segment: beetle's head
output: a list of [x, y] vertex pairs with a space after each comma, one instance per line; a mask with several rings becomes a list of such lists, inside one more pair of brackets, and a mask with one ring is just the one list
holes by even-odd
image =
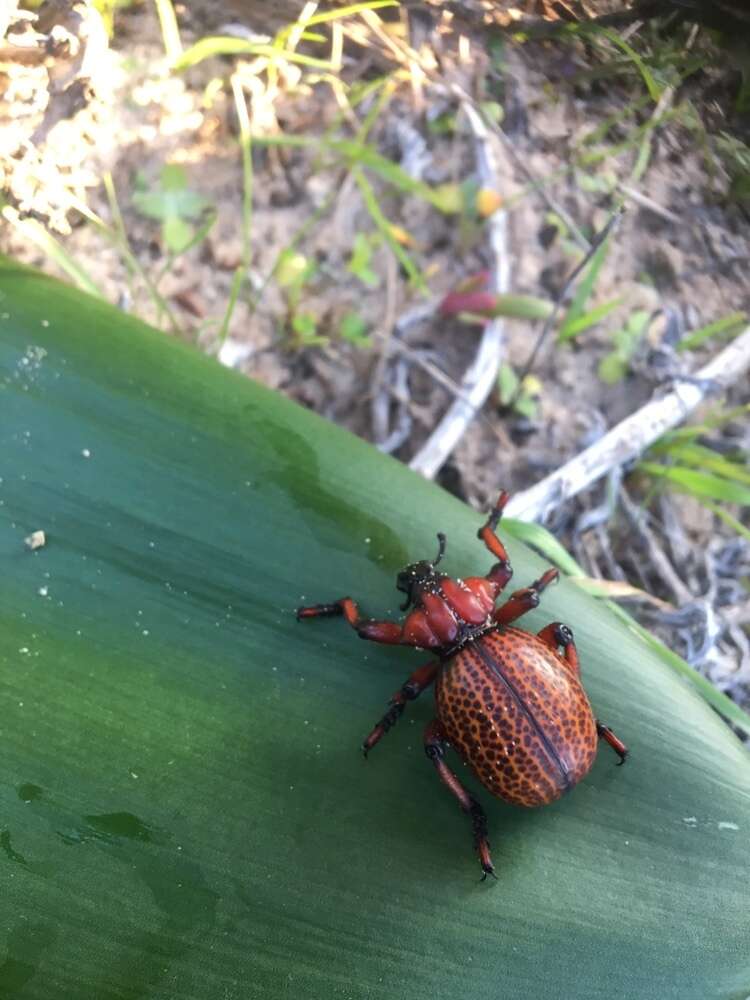
[[401, 606], [401, 610], [406, 610], [411, 604], [416, 602], [421, 591], [436, 583], [440, 575], [434, 571], [445, 553], [446, 539], [444, 534], [438, 533], [439, 550], [436, 558], [433, 562], [427, 561], [422, 561], [409, 565], [397, 575], [396, 588], [406, 594], [406, 600]]

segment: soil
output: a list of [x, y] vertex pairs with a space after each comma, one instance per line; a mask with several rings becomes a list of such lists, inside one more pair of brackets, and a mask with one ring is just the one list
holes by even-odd
[[[641, 36], [679, 56], [688, 46], [702, 65], [655, 102], [639, 69], [616, 47], [579, 37], [519, 41], [502, 31], [521, 4], [413, 4], [399, 11], [382, 9], [380, 27], [359, 17], [347, 20], [341, 81], [365, 94], [352, 109], [326, 73], [285, 61], [272, 78], [246, 57], [212, 57], [183, 72], [170, 72], [153, 4], [136, 3], [118, 9], [109, 42], [93, 10], [59, 2], [54, 17], [68, 30], [68, 42], [40, 60], [0, 57], [0, 183], [13, 220], [0, 230], [0, 251], [65, 277], [59, 264], [30, 240], [22, 220], [40, 222], [108, 300], [214, 353], [222, 360], [380, 445], [399, 425], [407, 431], [393, 453], [409, 462], [432, 432], [454, 395], [428, 368], [437, 367], [455, 386], [474, 357], [482, 327], [434, 315], [398, 338], [413, 354], [392, 353], [394, 323], [423, 300], [378, 232], [350, 162], [324, 145], [320, 136], [351, 140], [371, 113], [368, 144], [422, 182], [463, 188], [464, 211], [448, 215], [366, 170], [381, 209], [436, 300], [471, 275], [492, 266], [485, 220], [474, 211], [475, 140], [449, 89], [457, 85], [491, 110], [503, 109], [499, 192], [508, 212], [512, 292], [555, 300], [582, 251], [580, 244], [604, 227], [620, 197], [626, 204], [586, 309], [616, 303], [599, 322], [564, 345], [549, 337], [533, 366], [528, 413], [506, 410], [494, 393], [437, 477], [447, 489], [484, 508], [501, 486], [515, 492], [530, 486], [682, 375], [694, 371], [721, 346], [716, 339], [691, 352], [674, 350], [682, 334], [747, 308], [750, 300], [750, 229], [745, 204], [733, 197], [733, 173], [714, 140], [722, 132], [747, 140], [747, 123], [734, 112], [738, 75], [702, 26], [633, 22], [623, 29], [632, 44]], [[729, 593], [729, 579], [750, 574], [750, 558], [735, 534], [692, 498], [671, 494], [650, 507], [650, 524], [698, 606], [712, 581], [726, 581], [717, 612], [747, 604], [747, 590]], [[559, 512], [552, 524], [592, 576], [623, 579], [669, 602], [680, 603], [621, 513], [597, 530], [582, 530], [581, 516], [602, 502], [601, 485]], [[750, 612], [733, 618], [704, 650], [690, 622], [668, 623], [643, 605], [640, 613], [739, 701], [750, 691]], [[182, 165], [188, 190], [200, 194], [216, 221], [195, 248], [171, 257], [160, 222], [138, 210], [136, 191], [155, 191], [165, 163]], [[302, 3], [235, 2], [176, 6], [183, 47], [226, 29], [245, 37], [270, 36], [299, 15]], [[244, 87], [254, 136], [290, 135], [315, 140], [304, 146], [254, 144], [249, 268], [243, 267], [243, 178], [236, 111], [229, 79], [234, 71]], [[638, 348], [623, 364], [622, 378], [608, 384], [597, 374], [619, 331], [639, 312], [648, 321]], [[505, 329], [504, 362], [523, 372], [541, 325], [510, 319]], [[712, 444], [723, 450], [750, 448], [747, 422], [733, 422], [715, 433]], [[297, 295], [279, 286], [279, 260], [309, 265], [310, 276]], [[119, 211], [133, 261], [91, 221], [91, 211], [112, 230]], [[525, 4], [525, 15], [553, 20], [567, 4]], [[237, 269], [246, 279], [224, 332], [222, 326]], [[393, 82], [381, 106], [365, 87], [387, 73]], [[340, 334], [349, 313], [366, 333], [354, 344]], [[406, 40], [425, 62], [426, 73], [398, 57]], [[142, 275], [148, 275], [174, 316], [171, 324], [156, 304]], [[727, 407], [750, 402], [746, 382], [727, 393]], [[351, 264], [359, 240], [369, 255], [364, 270]], [[588, 3], [589, 15], [622, 6]], [[627, 485], [636, 502], [642, 494], [638, 478]], [[117, 205], [102, 181], [110, 174]], [[304, 41], [298, 51], [320, 53]]]

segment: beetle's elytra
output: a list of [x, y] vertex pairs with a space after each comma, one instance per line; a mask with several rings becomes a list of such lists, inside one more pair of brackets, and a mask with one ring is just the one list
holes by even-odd
[[540, 806], [556, 800], [584, 777], [593, 765], [599, 737], [606, 741], [624, 762], [629, 751], [610, 729], [595, 719], [580, 678], [578, 655], [570, 627], [552, 622], [535, 635], [513, 626], [513, 622], [538, 605], [542, 591], [559, 576], [557, 570], [551, 568], [530, 586], [517, 591], [497, 609], [494, 604], [513, 574], [507, 553], [495, 530], [510, 496], [503, 491], [478, 536], [498, 561], [485, 576], [454, 580], [436, 570], [445, 550], [445, 536], [438, 533], [439, 551], [435, 562], [421, 561], [398, 574], [396, 587], [407, 595], [401, 610], [412, 609], [402, 623], [363, 619], [355, 602], [347, 596], [332, 603], [298, 609], [297, 619], [343, 615], [361, 638], [388, 644], [408, 645], [433, 651], [436, 658], [415, 671], [391, 700], [387, 712], [362, 744], [366, 755], [401, 716], [406, 704], [435, 682], [436, 716], [425, 729], [424, 747], [439, 776], [471, 819], [475, 845], [485, 875], [494, 875], [484, 810], [448, 767], [444, 759], [446, 745], [451, 745], [474, 771], [484, 786], [494, 795], [519, 806]]

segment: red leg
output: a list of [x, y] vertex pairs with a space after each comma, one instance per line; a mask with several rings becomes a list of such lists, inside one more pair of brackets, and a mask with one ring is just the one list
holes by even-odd
[[559, 622], [555, 622], [548, 625], [538, 633], [538, 637], [557, 652], [562, 646], [564, 659], [575, 676], [580, 676], [580, 669], [578, 653], [575, 644], [572, 631], [569, 627]]
[[498, 624], [509, 624], [517, 619], [530, 610], [538, 606], [541, 592], [551, 583], [558, 579], [559, 575], [557, 570], [551, 568], [529, 587], [514, 592], [508, 600], [495, 612], [494, 621]]
[[627, 747], [613, 732], [609, 727], [601, 723], [597, 720], [596, 724], [598, 736], [603, 739], [613, 748], [620, 758], [618, 765], [622, 765], [628, 757], [629, 751]]
[[351, 598], [346, 597], [330, 604], [310, 606], [298, 609], [296, 613], [297, 620], [318, 617], [344, 616], [349, 623], [361, 638], [385, 644], [400, 644], [402, 640], [402, 627], [399, 623], [393, 622], [362, 619], [357, 604]]
[[504, 509], [508, 502], [510, 496], [506, 491], [502, 491], [484, 526], [477, 533], [477, 537], [482, 540], [487, 548], [499, 561], [491, 569], [485, 578], [496, 584], [498, 593], [503, 589], [511, 578], [513, 573], [507, 552], [502, 542], [495, 533]]
[[486, 816], [481, 806], [466, 790], [444, 761], [444, 745], [446, 738], [441, 724], [436, 718], [425, 728], [424, 739], [425, 751], [437, 770], [439, 778], [457, 800], [461, 808], [471, 819], [475, 845], [484, 874], [482, 880], [483, 882], [489, 874], [496, 878], [487, 835], [487, 823]]
[[393, 696], [390, 700], [388, 710], [363, 743], [362, 748], [365, 756], [395, 724], [401, 716], [407, 701], [414, 700], [428, 687], [433, 683], [441, 665], [440, 661], [434, 660], [414, 671], [400, 689]]

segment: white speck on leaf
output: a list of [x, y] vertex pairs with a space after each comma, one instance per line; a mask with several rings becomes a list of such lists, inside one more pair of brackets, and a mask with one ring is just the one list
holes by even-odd
[[26, 547], [32, 551], [45, 546], [46, 542], [46, 536], [44, 530], [36, 530], [26, 537], [24, 541]]
[[719, 821], [717, 825], [719, 830], [727, 830], [738, 831], [739, 827], [736, 823], [727, 821]]

